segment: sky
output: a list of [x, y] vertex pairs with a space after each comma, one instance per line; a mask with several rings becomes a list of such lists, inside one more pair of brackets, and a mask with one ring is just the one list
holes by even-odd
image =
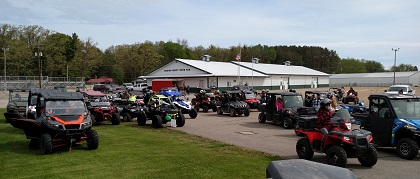
[[97, 42], [100, 49], [104, 50], [113, 45], [141, 43], [145, 41], [175, 41], [179, 39], [186, 39], [190, 47], [215, 45], [224, 48], [240, 45], [295, 45], [318, 46], [336, 51], [341, 58], [351, 58], [373, 60], [382, 63], [386, 70], [393, 66], [396, 51], [396, 64], [402, 63], [420, 67], [420, 1], [416, 0], [397, 1], [393, 0], [301, 0], [297, 1], [283, 0], [134, 0], [0, 0], [0, 24], [7, 24], [18, 26], [39, 25], [43, 28], [70, 35], [75, 32], [82, 41], [90, 38]]

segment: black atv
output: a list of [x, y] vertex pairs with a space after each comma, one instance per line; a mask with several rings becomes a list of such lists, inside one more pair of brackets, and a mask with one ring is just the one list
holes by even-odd
[[244, 116], [249, 116], [250, 114], [250, 108], [246, 102], [240, 100], [243, 98], [241, 96], [242, 92], [240, 91], [225, 91], [223, 92], [222, 93], [222, 100], [218, 102], [217, 113], [218, 115], [222, 115], [224, 113], [229, 113], [231, 117], [244, 114]]
[[185, 118], [181, 111], [181, 109], [179, 109], [171, 102], [170, 98], [167, 97], [163, 95], [153, 95], [149, 100], [149, 101], [146, 106], [145, 115], [140, 115], [137, 117], [137, 121], [139, 126], [143, 126], [146, 124], [146, 120], [152, 120], [152, 124], [153, 128], [161, 128], [162, 124], [166, 124], [167, 122], [171, 122], [171, 120], [176, 120], [176, 127], [183, 127], [185, 124]]
[[118, 109], [120, 116], [122, 116], [124, 122], [131, 122], [133, 118], [138, 118], [138, 116], [143, 115], [145, 115], [144, 108], [142, 105], [136, 102], [132, 102], [127, 99], [115, 99], [117, 100], [113, 100], [112, 105]]
[[97, 149], [99, 144], [99, 138], [97, 132], [92, 129], [92, 121], [85, 106], [82, 94], [75, 92], [43, 91], [38, 96], [36, 106], [36, 113], [34, 118], [22, 118], [19, 115], [11, 113], [5, 113], [4, 115], [10, 119], [11, 119], [10, 124], [15, 127], [23, 130], [30, 141], [29, 146], [31, 148], [41, 148], [41, 152], [45, 154], [53, 153], [53, 149], [62, 146], [67, 146], [71, 147], [75, 144], [79, 144], [84, 141], [86, 142], [89, 149]]
[[[13, 89], [8, 89], [9, 93], [9, 101], [7, 105], [7, 113], [14, 114], [18, 115], [20, 118], [24, 118], [27, 116], [28, 108], [28, 97], [30, 89], [22, 88], [15, 88]], [[7, 117], [6, 118], [6, 122], [10, 122], [12, 120]]]

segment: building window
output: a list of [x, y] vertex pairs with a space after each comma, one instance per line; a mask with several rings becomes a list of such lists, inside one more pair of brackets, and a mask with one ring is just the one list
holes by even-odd
[[231, 87], [231, 82], [227, 82], [227, 87]]

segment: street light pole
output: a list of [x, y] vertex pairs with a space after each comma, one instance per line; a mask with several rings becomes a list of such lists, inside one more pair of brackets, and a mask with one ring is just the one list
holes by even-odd
[[3, 48], [5, 47], [2, 48], [4, 55], [4, 89], [5, 91], [7, 87], [6, 82], [6, 51], [10, 49], [8, 48]]
[[42, 89], [42, 66], [40, 57], [42, 56], [42, 52], [40, 52], [39, 44], [38, 43], [37, 52], [35, 52], [35, 56], [39, 57], [38, 58], [38, 62], [39, 76], [39, 88]]
[[395, 82], [396, 70], [396, 52], [399, 51], [400, 48], [394, 49], [393, 47], [392, 49], [394, 52], [394, 71], [393, 69], [394, 73], [393, 80], [393, 85], [395, 85], [395, 84], [396, 80]]

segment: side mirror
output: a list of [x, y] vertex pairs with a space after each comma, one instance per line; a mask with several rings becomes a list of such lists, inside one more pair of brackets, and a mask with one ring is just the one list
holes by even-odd
[[387, 92], [387, 90], [384, 90], [384, 92]]
[[407, 91], [410, 93], [412, 93], [412, 90]]

